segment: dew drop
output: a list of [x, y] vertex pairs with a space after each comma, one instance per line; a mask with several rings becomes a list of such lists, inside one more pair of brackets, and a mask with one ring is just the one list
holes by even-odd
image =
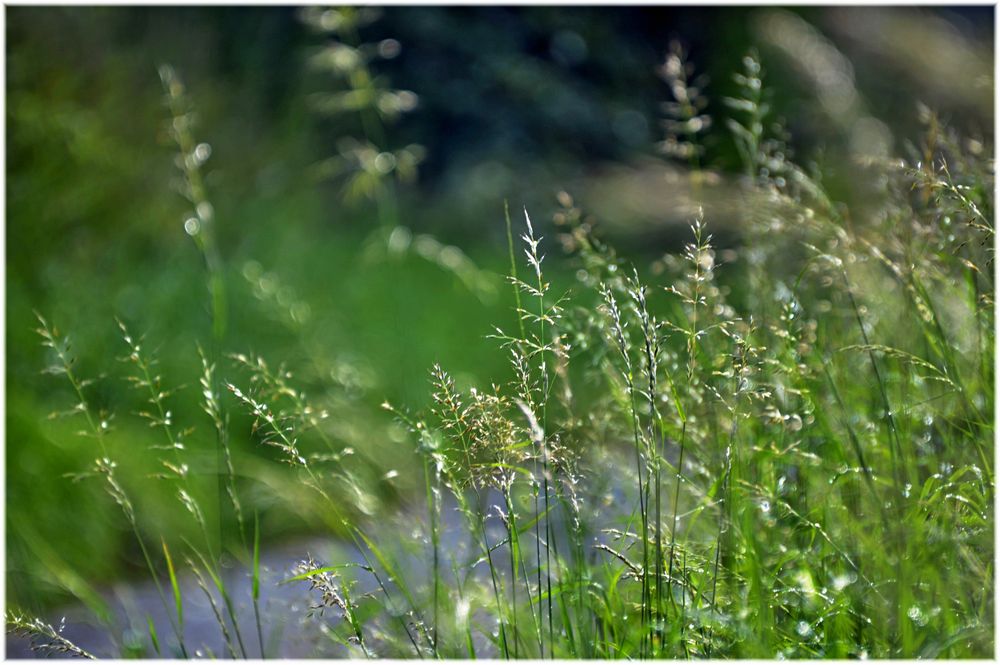
[[194, 236], [198, 234], [200, 230], [200, 223], [197, 219], [192, 217], [187, 219], [184, 223], [184, 229], [187, 234], [191, 236]]
[[378, 50], [379, 56], [385, 59], [392, 59], [399, 55], [401, 48], [400, 42], [392, 38], [386, 39], [378, 43]]
[[201, 143], [194, 149], [194, 156], [198, 163], [204, 163], [210, 156], [212, 151], [210, 145], [206, 143]]
[[840, 591], [856, 581], [857, 577], [855, 573], [848, 573], [846, 574], [838, 575], [834, 578], [832, 583], [835, 590]]
[[381, 152], [375, 157], [374, 166], [377, 172], [383, 174], [387, 174], [395, 168], [397, 159], [392, 153], [386, 152]]
[[927, 624], [927, 618], [918, 605], [912, 605], [907, 612], [907, 616], [919, 626], [923, 626]]

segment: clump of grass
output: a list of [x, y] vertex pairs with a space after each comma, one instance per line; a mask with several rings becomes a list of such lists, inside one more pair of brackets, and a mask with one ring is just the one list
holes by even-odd
[[[480, 539], [493, 599], [479, 608], [496, 616], [493, 646], [500, 656], [883, 656], [973, 653], [990, 648], [990, 600], [978, 587], [991, 555], [992, 458], [982, 443], [993, 431], [984, 410], [993, 392], [987, 366], [993, 353], [982, 345], [993, 316], [986, 244], [993, 231], [980, 212], [991, 205], [983, 183], [953, 189], [945, 165], [931, 172], [884, 164], [882, 174], [895, 187], [923, 181], [927, 194], [921, 202], [899, 189], [886, 191], [884, 223], [869, 229], [849, 226], [818, 180], [790, 161], [781, 128], [768, 129], [760, 64], [751, 53], [737, 82], [746, 95], [729, 103], [742, 116], [730, 122], [746, 166], [746, 186], [772, 199], [765, 215], [746, 218], [758, 246], [738, 248], [727, 270], [751, 269], [757, 290], [751, 295], [718, 280], [719, 259], [700, 213], [692, 226], [694, 240], [681, 256], [668, 256], [658, 267], [670, 279], [657, 303], [637, 272], [626, 278], [620, 259], [593, 235], [595, 227], [562, 195], [567, 244], [582, 260], [584, 288], [598, 297], [575, 296], [567, 320], [542, 277], [540, 241], [528, 219], [524, 236], [529, 282], [512, 273], [520, 333], [494, 335], [512, 353], [515, 382], [490, 389], [491, 433], [504, 442], [491, 454], [478, 441], [478, 390], [463, 398], [440, 368], [434, 372], [437, 425], [406, 417], [426, 453], [429, 487], [450, 476], [456, 502], [468, 504], [458, 477], [477, 490], [476, 504], [491, 489], [497, 502], [470, 515], [470, 539]], [[595, 435], [580, 430], [580, 414], [596, 407], [602, 414], [587, 421], [605, 447], [633, 449], [634, 494], [610, 505], [623, 526], [600, 529], [580, 522], [580, 504], [594, 499], [594, 464], [604, 452], [575, 448]], [[926, 237], [941, 234], [926, 226], [920, 244], [898, 228], [907, 217], [932, 225], [959, 214], [979, 246], [957, 243], [977, 260], [926, 250]], [[537, 529], [536, 552], [524, 558], [515, 498], [520, 494], [545, 504], [526, 524]], [[940, 485], [975, 479], [948, 509], [958, 529], [938, 529]], [[917, 331], [875, 327], [867, 300], [914, 318]], [[946, 541], [972, 557], [941, 574], [930, 555]], [[959, 295], [952, 326], [940, 322], [942, 308], [923, 279]], [[587, 530], [608, 536], [592, 544], [603, 560], [573, 558], [572, 549]], [[607, 391], [573, 388], [569, 379], [594, 373], [603, 374]], [[506, 535], [498, 544], [484, 536], [489, 519], [500, 519]], [[979, 600], [970, 605], [955, 598], [955, 583]], [[963, 162], [986, 184], [988, 168]], [[583, 363], [582, 375], [552, 369]], [[766, 234], [778, 228], [788, 236], [768, 242]]]
[[[56, 361], [46, 369], [47, 373], [64, 376], [71, 387], [76, 401], [73, 408], [56, 416], [82, 416], [86, 423], [86, 429], [79, 431], [80, 436], [96, 440], [100, 454], [91, 470], [76, 477], [81, 478], [91, 475], [102, 477], [107, 492], [121, 510], [139, 547], [148, 571], [153, 578], [159, 597], [166, 609], [168, 604], [151, 555], [139, 527], [134, 506], [128, 493], [116, 476], [117, 463], [111, 457], [106, 439], [111, 429], [112, 414], [106, 410], [95, 407], [85, 390], [95, 382], [90, 379], [80, 378], [75, 371], [75, 353], [68, 337], [60, 335], [58, 329], [48, 323], [41, 315], [37, 315], [40, 326], [37, 330], [43, 341], [43, 345], [52, 350]], [[172, 622], [172, 627], [177, 638], [180, 651], [186, 655], [181, 626]]]
[[361, 622], [356, 612], [358, 606], [351, 598], [350, 589], [354, 584], [340, 581], [339, 568], [320, 567], [311, 557], [307, 560], [300, 562], [294, 571], [296, 575], [291, 580], [304, 579], [309, 582], [311, 590], [319, 593], [320, 599], [318, 604], [311, 606], [310, 612], [322, 615], [328, 609], [337, 608], [353, 633], [351, 641], [345, 643], [354, 643], [366, 658], [373, 657], [366, 644]]

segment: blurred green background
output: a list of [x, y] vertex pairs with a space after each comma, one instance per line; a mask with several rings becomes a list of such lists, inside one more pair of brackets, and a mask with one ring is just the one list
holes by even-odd
[[[36, 310], [71, 336], [81, 376], [100, 378], [90, 393], [96, 404], [115, 413], [114, 452], [150, 538], [179, 542], [193, 527], [166, 487], [148, 479], [155, 464], [146, 453], [154, 435], [135, 414], [143, 403], [127, 382], [117, 315], [155, 351], [177, 421], [191, 428], [192, 455], [213, 469], [212, 426], [198, 407], [198, 345], [211, 343], [211, 321], [202, 256], [182, 228], [190, 207], [177, 192], [176, 148], [166, 131], [170, 117], [156, 68], [169, 62], [183, 79], [196, 114], [195, 136], [212, 147], [204, 169], [225, 270], [230, 316], [224, 350], [262, 355], [273, 366], [285, 363], [299, 385], [331, 411], [326, 426], [337, 445], [354, 451], [360, 483], [373, 502], [397, 500], [412, 489], [385, 472], [406, 464], [409, 444], [379, 406], [385, 400], [414, 410], [428, 403], [427, 370], [438, 361], [466, 384], [506, 377], [506, 358], [485, 335], [514, 321], [503, 274], [508, 266], [503, 202], [517, 214], [525, 205], [548, 240], [549, 274], [561, 288], [571, 283], [572, 266], [561, 261], [551, 222], [561, 189], [598, 215], [603, 231], [639, 264], [675, 248], [686, 227], [675, 207], [678, 166], [658, 151], [668, 85], [656, 74], [672, 39], [679, 39], [705, 83], [709, 115], [718, 116], [744, 52], [759, 49], [776, 117], [784, 118], [796, 152], [821, 165], [836, 198], [863, 202], [865, 190], [847, 186], [856, 158], [905, 154], [920, 117], [915, 99], [936, 110], [954, 127], [993, 139], [993, 8], [623, 8], [575, 7], [353, 9], [338, 15], [290, 8], [7, 7], [6, 121], [6, 537], [8, 602], [36, 612], [141, 569], [141, 560], [112, 501], [95, 480], [71, 481], [97, 457], [93, 441], [77, 436], [78, 422], [47, 417], [74, 405], [67, 385], [41, 370], [51, 361], [34, 330]], [[304, 492], [283, 482], [272, 452], [236, 434], [236, 464], [250, 505], [261, 510], [268, 538], [284, 539], [316, 529]], [[711, 168], [722, 176], [738, 170], [736, 150], [720, 125], [706, 139]], [[350, 41], [367, 60], [368, 88], [347, 80], [334, 42]], [[722, 206], [709, 224], [722, 243], [740, 233]], [[329, 31], [336, 16], [350, 16], [351, 30]], [[226, 362], [220, 370], [226, 378], [242, 376]], [[210, 497], [215, 480], [206, 476], [203, 489]], [[234, 415], [234, 432], [249, 426]]]

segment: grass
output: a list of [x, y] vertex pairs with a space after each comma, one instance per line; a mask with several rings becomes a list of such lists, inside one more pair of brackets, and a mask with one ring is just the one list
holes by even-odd
[[[399, 449], [356, 455], [343, 429], [365, 408], [351, 391], [373, 392], [349, 364], [344, 372], [304, 321], [315, 308], [259, 265], [226, 266], [217, 248], [216, 219], [201, 183], [199, 152], [177, 75], [163, 70], [192, 215], [184, 225], [205, 265], [195, 297], [204, 300], [209, 323], [175, 338], [189, 357], [195, 391], [177, 391], [157, 369], [156, 344], [119, 321], [121, 364], [105, 364], [132, 382], [141, 411], [114, 419], [94, 374], [79, 367], [77, 346], [41, 315], [39, 333], [67, 397], [62, 416], [77, 423], [95, 461], [80, 475], [97, 479], [118, 511], [169, 616], [168, 628], [148, 621], [148, 654], [189, 657], [179, 567], [192, 571], [217, 620], [225, 657], [272, 657], [260, 626], [260, 544], [269, 524], [261, 496], [268, 484], [306, 524], [347, 542], [355, 559], [326, 563], [306, 556], [285, 583], [307, 585], [315, 596], [310, 613], [335, 615], [323, 625], [323, 655], [413, 658], [843, 658], [988, 657], [993, 652], [994, 426], [993, 177], [989, 154], [928, 117], [928, 131], [910, 160], [874, 160], [857, 168], [880, 186], [877, 204], [861, 210], [830, 200], [821, 175], [790, 160], [783, 133], [772, 128], [760, 62], [747, 55], [723, 127], [737, 144], [744, 176], [734, 186], [743, 201], [741, 236], [735, 247], [714, 247], [711, 214], [692, 206], [690, 244], [647, 265], [633, 265], [607, 245], [596, 222], [565, 193], [547, 234], [557, 234], [567, 256], [547, 259], [555, 245], [527, 213], [506, 216], [507, 251], [493, 261], [509, 265], [507, 305], [515, 315], [488, 334], [497, 358], [490, 383], [460, 379], [436, 363], [428, 370], [426, 399], [410, 404], [408, 390], [385, 401], [383, 414], [366, 414], [353, 440], [388, 439]], [[712, 173], [707, 121], [682, 50], [674, 48], [663, 75], [673, 87], [670, 154], [686, 163], [695, 182]], [[138, 441], [149, 443], [137, 464], [155, 468], [186, 531], [169, 544], [115, 470]], [[378, 180], [371, 189], [381, 222], [376, 261], [392, 261], [393, 237], [438, 268], [469, 265], [432, 237], [415, 238], [401, 226], [393, 188]], [[399, 285], [388, 284], [372, 309], [387, 322], [430, 317], [470, 348], [487, 332], [455, 306], [415, 312]], [[256, 329], [263, 317], [231, 315], [242, 296], [278, 321], [296, 368], [226, 344], [232, 327]], [[8, 630], [31, 637], [38, 652], [90, 656], [43, 620], [8, 611]], [[423, 535], [407, 547], [386, 519], [390, 509], [376, 488], [398, 475], [406, 527]], [[253, 578], [248, 590], [228, 588], [221, 569], [228, 555]], [[385, 355], [410, 379], [406, 350], [375, 345], [366, 352]], [[80, 597], [92, 596], [64, 564], [51, 571]], [[238, 621], [237, 604], [250, 601], [255, 624]], [[191, 426], [200, 408], [211, 436]], [[549, 267], [559, 261], [559, 287], [549, 278]], [[237, 269], [250, 286], [231, 289]], [[351, 80], [370, 83], [367, 69]]]

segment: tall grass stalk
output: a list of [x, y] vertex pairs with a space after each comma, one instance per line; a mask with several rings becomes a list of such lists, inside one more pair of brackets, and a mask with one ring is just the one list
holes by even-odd
[[[51, 326], [40, 314], [36, 313], [40, 326], [37, 331], [43, 340], [43, 345], [53, 350], [58, 361], [46, 369], [47, 373], [65, 376], [72, 388], [77, 402], [67, 415], [77, 413], [83, 415], [89, 429], [82, 434], [97, 440], [101, 456], [95, 463], [93, 471], [104, 478], [107, 492], [121, 509], [142, 554], [144, 562], [156, 588], [160, 600], [170, 617], [169, 607], [155, 567], [143, 537], [140, 532], [132, 502], [115, 475], [116, 464], [109, 455], [106, 438], [110, 428], [111, 414], [97, 413], [83, 390], [93, 382], [91, 380], [78, 378], [73, 369], [75, 362], [68, 337], [60, 337], [56, 328]], [[170, 619], [182, 656], [188, 658], [181, 626]]]

